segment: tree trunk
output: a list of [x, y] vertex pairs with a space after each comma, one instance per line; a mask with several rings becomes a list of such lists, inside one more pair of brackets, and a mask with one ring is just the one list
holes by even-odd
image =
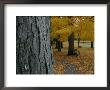
[[51, 52], [50, 39], [49, 32], [50, 34], [50, 17], [36, 16], [17, 16], [16, 19], [16, 73], [19, 74], [52, 74], [53, 72], [53, 64], [54, 60]]
[[58, 39], [56, 39], [56, 43], [55, 41], [56, 45], [56, 47], [54, 48], [58, 49]]
[[61, 49], [61, 42], [59, 38], [57, 42], [58, 46], [58, 50], [60, 53]]
[[80, 38], [78, 38], [78, 48], [80, 48], [79, 42], [80, 44]]
[[68, 38], [69, 43], [68, 54], [69, 55], [73, 55], [74, 49], [74, 34], [72, 33]]
[[61, 42], [61, 48], [63, 48], [63, 42]]
[[93, 42], [91, 40], [91, 48], [93, 48]]

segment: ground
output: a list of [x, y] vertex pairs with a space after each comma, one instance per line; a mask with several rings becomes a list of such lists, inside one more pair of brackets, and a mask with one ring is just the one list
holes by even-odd
[[66, 47], [62, 48], [61, 52], [57, 52], [59, 51], [53, 47], [53, 55], [55, 59], [54, 69], [54, 73], [57, 74], [94, 74], [94, 49], [92, 48], [77, 48], [79, 52], [80, 50], [80, 55], [76, 57], [77, 56], [69, 56], [67, 55], [68, 51], [68, 48]]

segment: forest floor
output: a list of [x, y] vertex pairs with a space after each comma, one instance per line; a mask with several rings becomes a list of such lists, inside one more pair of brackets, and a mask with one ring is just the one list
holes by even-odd
[[68, 51], [68, 48], [64, 47], [65, 48], [62, 48], [61, 52], [58, 52], [58, 50], [54, 48], [52, 49], [53, 51], [53, 55], [55, 60], [54, 69], [54, 73], [57, 74], [94, 74], [94, 49], [90, 48], [78, 48], [79, 52], [80, 50], [80, 55], [76, 57], [77, 56], [69, 56], [67, 55]]

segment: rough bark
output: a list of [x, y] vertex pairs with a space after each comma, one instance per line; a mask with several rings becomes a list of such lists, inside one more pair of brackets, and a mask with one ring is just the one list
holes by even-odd
[[72, 34], [68, 37], [69, 46], [68, 51], [68, 55], [73, 55], [74, 49], [74, 33], [70, 33]]
[[17, 16], [16, 19], [16, 73], [19, 74], [52, 74], [53, 72], [53, 64], [54, 60], [51, 52], [50, 39], [49, 33], [50, 31], [50, 17], [34, 16]]

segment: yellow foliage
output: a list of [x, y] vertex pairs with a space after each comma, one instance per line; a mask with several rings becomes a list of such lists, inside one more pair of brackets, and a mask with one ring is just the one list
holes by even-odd
[[55, 38], [59, 35], [60, 35], [60, 39], [63, 41], [67, 41], [68, 35], [72, 32], [74, 32], [75, 38], [81, 37], [80, 38], [81, 40], [85, 40], [94, 41], [94, 16], [52, 16], [51, 19], [51, 28], [52, 32], [51, 33], [51, 37]]

